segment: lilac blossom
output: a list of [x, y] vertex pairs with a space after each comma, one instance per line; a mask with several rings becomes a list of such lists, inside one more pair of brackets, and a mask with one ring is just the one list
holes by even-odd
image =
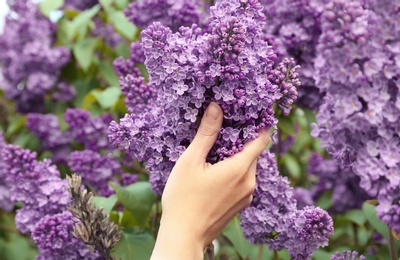
[[400, 73], [398, 60], [400, 27], [396, 21], [399, 17], [400, 4], [395, 1], [386, 1], [382, 2], [372, 1], [352, 1], [334, 0], [326, 6], [321, 18], [322, 33], [317, 46], [317, 53], [315, 61], [316, 72], [314, 76], [318, 87], [327, 94], [317, 116], [318, 123], [314, 126], [312, 134], [320, 139], [323, 147], [335, 158], [346, 167], [350, 167], [360, 179], [359, 186], [371, 196], [382, 202], [382, 206], [377, 207], [379, 217], [392, 228], [397, 228], [398, 213], [396, 200], [397, 188], [400, 184], [399, 171], [400, 162], [398, 145], [400, 137], [399, 132], [398, 117], [400, 113], [399, 98], [399, 81]]
[[23, 202], [23, 207], [17, 210], [16, 218], [15, 219], [17, 228], [23, 233], [32, 232], [35, 224], [44, 216], [50, 214], [58, 214], [69, 202], [69, 198], [68, 193], [65, 189], [66, 182], [60, 178], [60, 174], [55, 166], [48, 160], [40, 161], [36, 161], [36, 153], [22, 149], [16, 146], [8, 145], [2, 151], [1, 155], [6, 166], [4, 170], [6, 177], [6, 181], [9, 185], [12, 203]]
[[108, 130], [107, 128], [112, 119], [110, 114], [105, 113], [97, 117], [91, 117], [90, 112], [81, 109], [73, 108], [68, 108], [64, 114], [64, 118], [69, 126], [69, 130], [72, 134], [75, 140], [84, 145], [86, 149], [96, 151], [103, 149], [112, 150], [107, 140]]
[[23, 113], [30, 112], [37, 112], [43, 110], [44, 106], [43, 100], [46, 93], [51, 92], [57, 85], [61, 68], [69, 62], [70, 56], [70, 51], [65, 47], [55, 47], [55, 35], [56, 25], [41, 13], [37, 4], [30, 0], [26, 1], [20, 1], [10, 2], [10, 12], [6, 18], [3, 34], [0, 37], [0, 62], [2, 65], [3, 83], [1, 84], [7, 98], [11, 99], [16, 101], [16, 106], [18, 111]]
[[341, 252], [337, 252], [333, 255], [331, 256], [330, 260], [356, 260], [357, 258], [360, 260], [366, 260], [366, 258], [362, 255], [359, 256], [358, 252], [354, 251], [350, 251], [346, 250], [348, 251], [343, 251], [343, 255]]
[[258, 162], [256, 174], [257, 186], [253, 195], [254, 198], [251, 204], [241, 212], [241, 225], [243, 229], [245, 237], [253, 243], [269, 244], [270, 250], [280, 250], [287, 247], [292, 259], [311, 259], [312, 254], [315, 250], [328, 244], [328, 239], [333, 233], [333, 222], [327, 212], [317, 207], [311, 206], [306, 206], [299, 210], [296, 207], [296, 202], [293, 188], [289, 184], [288, 178], [280, 176], [274, 159], [274, 155], [269, 152], [263, 152], [260, 157]]
[[129, 4], [125, 10], [125, 14], [129, 20], [139, 27], [146, 28], [154, 22], [159, 22], [165, 26], [171, 28], [171, 30], [176, 31], [182, 26], [190, 26], [195, 23], [199, 23], [201, 17], [200, 12], [200, 8], [202, 1], [198, 0], [139, 0]]
[[[286, 114], [290, 111], [289, 106], [297, 96], [296, 88], [299, 84], [297, 72], [298, 67], [289, 59], [284, 61], [273, 70], [273, 66], [276, 56], [271, 47], [263, 38], [262, 25], [265, 21], [260, 3], [250, 1], [245, 3], [221, 1], [211, 8], [211, 15], [205, 26], [213, 29], [205, 33], [195, 24], [191, 28], [183, 27], [176, 33], [156, 22], [142, 32], [142, 47], [146, 56], [145, 64], [150, 74], [148, 85], [152, 87], [156, 96], [147, 109], [138, 114], [125, 115], [118, 123], [112, 122], [109, 128], [110, 132], [109, 139], [113, 145], [125, 151], [131, 156], [147, 162], [146, 167], [150, 172], [150, 179], [153, 189], [157, 194], [161, 194], [170, 170], [178, 157], [193, 138], [198, 127], [198, 123], [210, 101], [216, 101], [224, 111], [224, 123], [216, 144], [210, 153], [207, 160], [211, 162], [216, 162], [232, 155], [243, 149], [243, 144], [257, 136], [257, 132], [274, 126], [277, 122], [272, 107], [277, 100]], [[131, 67], [134, 62], [124, 62], [118, 59], [117, 73], [133, 71]], [[140, 88], [132, 88], [132, 96], [139, 97], [146, 91], [142, 83]], [[124, 77], [132, 82], [137, 76], [134, 71], [132, 77], [128, 75]], [[143, 102], [136, 105], [145, 107]], [[229, 29], [232, 33], [228, 34]]]
[[265, 36], [280, 56], [289, 56], [294, 58], [296, 63], [302, 66], [300, 77], [302, 85], [299, 89], [299, 98], [297, 102], [300, 106], [317, 110], [320, 103], [325, 92], [320, 92], [315, 83], [313, 78], [314, 70], [314, 59], [316, 55], [316, 48], [321, 32], [321, 27], [320, 18], [325, 4], [330, 0], [259, 0], [264, 7], [263, 11], [268, 22], [264, 25]]
[[36, 224], [33, 232], [32, 233], [32, 237], [39, 250], [39, 255], [35, 258], [38, 260], [56, 260], [65, 258], [70, 259], [82, 259], [97, 260], [104, 259], [98, 254], [90, 251], [84, 242], [74, 237], [72, 233], [74, 222], [72, 214], [68, 211], [64, 211], [54, 215], [48, 215], [44, 217]]
[[350, 167], [342, 167], [338, 161], [334, 159], [326, 159], [314, 151], [309, 158], [307, 172], [310, 178], [316, 178], [316, 181], [310, 191], [312, 197], [315, 202], [327, 191], [332, 190], [332, 201], [333, 203], [331, 211], [335, 212], [344, 212], [353, 209], [361, 208], [363, 202], [372, 198], [359, 186], [360, 179]]
[[83, 151], [76, 151], [71, 153], [68, 164], [72, 172], [78, 175], [82, 176], [82, 182], [94, 192], [99, 194], [99, 195], [107, 197], [114, 193], [114, 190], [107, 184], [111, 181], [118, 183], [121, 181], [116, 177], [121, 176], [124, 185], [126, 186], [138, 181], [137, 175], [134, 175], [123, 173], [121, 165], [119, 161], [106, 155], [102, 155], [96, 152], [88, 150]]
[[[5, 211], [10, 211], [14, 208], [14, 204], [12, 200], [11, 201], [10, 185], [8, 182], [9, 179], [6, 170], [6, 165], [4, 160], [1, 156], [0, 159], [0, 209], [4, 210]], [[0, 156], [5, 151], [6, 147], [6, 143], [4, 139], [3, 134], [4, 133], [0, 132]]]
[[65, 163], [68, 159], [70, 151], [70, 144], [73, 139], [73, 135], [69, 132], [65, 132], [61, 131], [61, 130], [57, 116], [50, 114], [45, 114], [31, 113], [27, 115], [27, 119], [26, 126], [36, 137], [40, 139], [41, 148], [44, 150], [51, 151], [52, 153], [52, 161], [59, 163]]

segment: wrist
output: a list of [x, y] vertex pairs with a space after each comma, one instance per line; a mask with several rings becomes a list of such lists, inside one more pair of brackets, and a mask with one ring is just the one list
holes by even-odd
[[176, 223], [179, 221], [168, 222], [162, 219], [156, 242], [151, 258], [151, 260], [185, 260], [189, 259], [198, 260], [202, 260], [204, 247], [203, 243], [194, 234], [191, 230], [180, 223]]

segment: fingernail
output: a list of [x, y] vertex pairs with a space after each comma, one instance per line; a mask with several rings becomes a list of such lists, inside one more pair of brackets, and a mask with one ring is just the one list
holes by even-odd
[[212, 101], [206, 110], [206, 115], [205, 113], [206, 118], [213, 120], [214, 120], [218, 119], [220, 111], [219, 106], [215, 103], [213, 102]]

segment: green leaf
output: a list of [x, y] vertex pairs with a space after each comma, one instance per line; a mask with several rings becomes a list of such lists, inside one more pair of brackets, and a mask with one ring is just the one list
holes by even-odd
[[48, 17], [51, 12], [57, 10], [63, 6], [64, 4], [64, 0], [45, 0], [41, 2], [40, 1], [39, 8], [44, 15]]
[[96, 5], [90, 9], [79, 14], [70, 22], [71, 24], [72, 36], [73, 38], [76, 34], [78, 37], [78, 39], [84, 39], [87, 33], [89, 23], [92, 19], [100, 10], [101, 9], [99, 5]]
[[120, 240], [115, 247], [111, 255], [117, 258], [121, 258], [123, 260], [139, 260], [150, 259], [151, 254], [154, 247], [155, 242], [153, 237], [149, 233], [141, 232], [135, 229], [129, 228], [125, 228]]
[[120, 226], [127, 227], [135, 227], [140, 226], [133, 214], [128, 210], [125, 207], [122, 216], [120, 220]]
[[114, 71], [113, 67], [111, 63], [100, 62], [99, 65], [99, 71], [101, 76], [112, 86], [118, 86], [119, 84], [119, 78]]
[[293, 135], [296, 133], [295, 129], [294, 124], [289, 117], [282, 117], [278, 119], [280, 120], [279, 121], [277, 125], [279, 130], [288, 135]]
[[121, 91], [120, 87], [116, 86], [112, 87], [110, 87], [102, 91], [96, 90], [95, 90], [91, 92], [98, 102], [103, 109], [107, 109], [115, 105], [118, 101], [121, 95]]
[[242, 258], [246, 258], [246, 257], [249, 253], [251, 244], [244, 238], [243, 232], [239, 222], [239, 218], [235, 217], [225, 228], [222, 233], [232, 244], [235, 249]]
[[9, 122], [10, 122], [7, 130], [5, 134], [6, 137], [9, 137], [15, 134], [21, 130], [25, 125], [26, 120], [26, 116], [24, 116], [16, 114], [10, 117], [9, 118]]
[[377, 231], [384, 237], [387, 239], [388, 239], [388, 229], [387, 225], [380, 220], [378, 219], [377, 214], [375, 207], [376, 206], [371, 205], [366, 202], [364, 202], [362, 209], [364, 213], [366, 218], [368, 221], [375, 229]]
[[[88, 110], [88, 108], [84, 107], [84, 102], [87, 100], [85, 100], [92, 89], [96, 86], [94, 81], [90, 82], [81, 80], [76, 80], [78, 81], [74, 81], [73, 84], [74, 85], [77, 92], [76, 98], [74, 100], [74, 106], [77, 107], [81, 107]], [[93, 100], [91, 101], [94, 102], [97, 100], [92, 96]]]
[[345, 213], [345, 218], [346, 218], [355, 223], [361, 226], [366, 222], [366, 218], [361, 210], [350, 210]]
[[94, 38], [90, 38], [79, 41], [73, 47], [73, 51], [74, 55], [78, 62], [81, 66], [84, 71], [88, 70], [92, 62], [93, 54], [98, 42], [98, 39]]
[[4, 249], [4, 256], [2, 253], [3, 258], [0, 259], [12, 260], [16, 259], [21, 260], [28, 260], [32, 259], [33, 251], [36, 252], [29, 245], [28, 239], [24, 237], [13, 234], [10, 234], [10, 240], [5, 244]]
[[115, 3], [118, 9], [122, 10], [126, 8], [129, 2], [129, 0], [115, 0]]
[[332, 253], [327, 252], [322, 249], [318, 249], [313, 255], [313, 259], [330, 259], [330, 258], [332, 254]]
[[110, 197], [106, 198], [107, 197], [95, 196], [93, 198], [93, 202], [98, 208], [102, 208], [108, 213], [110, 213], [113, 208], [118, 200], [116, 195], [111, 195]]
[[316, 203], [316, 205], [324, 209], [328, 209], [333, 205], [332, 198], [332, 191], [325, 191], [321, 197], [320, 197]]
[[131, 41], [134, 40], [135, 35], [138, 29], [127, 19], [123, 12], [124, 11], [111, 11], [113, 12], [109, 12], [110, 20], [111, 20], [116, 31], [117, 31], [122, 35]]
[[148, 223], [148, 221], [152, 207], [155, 202], [156, 198], [150, 187], [150, 184], [147, 182], [137, 182], [125, 188], [123, 188], [114, 183], [110, 183], [116, 192], [118, 199], [124, 207], [130, 211], [135, 218], [137, 222], [141, 227], [145, 227]]
[[301, 169], [299, 161], [292, 155], [288, 153], [282, 157], [282, 161], [285, 166], [288, 170], [289, 174], [296, 179], [299, 179], [301, 175]]
[[110, 9], [113, 3], [113, 0], [99, 0], [100, 3], [103, 8], [107, 11]]

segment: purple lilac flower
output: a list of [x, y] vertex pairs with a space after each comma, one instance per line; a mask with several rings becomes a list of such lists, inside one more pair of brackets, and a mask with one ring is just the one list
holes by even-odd
[[74, 137], [78, 142], [83, 144], [87, 150], [98, 151], [101, 149], [112, 150], [108, 142], [107, 137], [108, 133], [109, 133], [107, 128], [112, 119], [110, 114], [103, 114], [97, 117], [91, 117], [90, 112], [80, 109], [68, 108], [63, 116], [65, 120], [69, 126], [69, 131], [71, 131]]
[[105, 44], [106, 44], [112, 48], [116, 48], [118, 44], [122, 42], [122, 37], [116, 32], [111, 24], [105, 24], [101, 21], [98, 19], [94, 19], [95, 26], [92, 30], [92, 33], [94, 36], [102, 38]]
[[311, 260], [312, 254], [320, 247], [328, 246], [329, 238], [333, 233], [333, 221], [326, 211], [314, 206], [308, 206], [296, 212], [290, 220], [288, 235], [289, 239], [285, 243], [285, 247], [287, 247], [289, 253], [294, 260], [301, 260], [306, 259]]
[[90, 251], [84, 243], [84, 242], [74, 237], [72, 234], [74, 222], [72, 214], [68, 211], [64, 211], [54, 215], [48, 215], [44, 217], [36, 224], [33, 232], [32, 233], [32, 237], [39, 250], [39, 254], [36, 259], [39, 260], [44, 260], [73, 259], [87, 259], [91, 260], [100, 259], [104, 259], [96, 253]]
[[114, 190], [108, 185], [109, 181], [119, 183], [116, 175], [120, 175], [124, 184], [128, 185], [137, 181], [137, 175], [134, 175], [123, 173], [121, 166], [118, 160], [109, 157], [90, 150], [86, 150], [82, 151], [71, 152], [68, 164], [71, 170], [78, 175], [82, 176], [83, 183], [93, 191], [99, 195], [107, 197], [113, 194]]
[[40, 161], [36, 161], [36, 154], [12, 145], [7, 145], [1, 154], [6, 165], [5, 172], [7, 176], [6, 179], [10, 186], [11, 198], [12, 203], [23, 202], [23, 207], [17, 210], [16, 219], [16, 225], [19, 230], [24, 233], [33, 231], [34, 226], [40, 219], [46, 215], [59, 213], [69, 202], [69, 197], [64, 187], [66, 182], [60, 179], [60, 174], [55, 166], [48, 160]]
[[82, 242], [71, 235], [73, 220], [69, 211], [65, 210], [70, 201], [70, 197], [66, 189], [67, 181], [60, 178], [60, 174], [56, 167], [52, 165], [50, 160], [36, 161], [36, 153], [11, 145], [7, 145], [0, 149], [0, 173], [4, 175], [4, 179], [8, 186], [10, 197], [12, 203], [22, 202], [22, 207], [16, 211], [15, 221], [17, 228], [20, 232], [30, 234], [39, 248], [39, 254], [37, 259], [58, 259], [62, 258], [71, 259], [100, 259], [97, 254], [89, 251]]
[[241, 212], [241, 224], [246, 238], [253, 243], [269, 244], [271, 248], [279, 250], [284, 248], [284, 243], [287, 237], [285, 232], [289, 223], [292, 213], [296, 211], [296, 202], [293, 197], [293, 188], [290, 187], [288, 179], [279, 175], [279, 174], [273, 153], [267, 152], [263, 152], [258, 161], [256, 174], [257, 186], [253, 195], [254, 198], [251, 204]]
[[307, 171], [309, 176], [317, 179], [310, 191], [312, 195], [313, 200], [316, 201], [328, 190], [332, 190], [332, 200], [333, 204], [332, 209], [333, 212], [344, 212], [351, 209], [361, 208], [363, 202], [372, 198], [359, 186], [360, 179], [350, 167], [341, 167], [339, 162], [334, 159], [326, 159], [317, 153], [313, 152], [310, 157]]
[[[208, 161], [215, 162], [239, 152], [247, 141], [254, 139], [260, 129], [267, 129], [277, 124], [272, 105], [280, 100], [279, 104], [287, 114], [296, 94], [295, 88], [299, 83], [296, 68], [292, 60], [284, 60], [276, 69], [272, 68], [276, 56], [262, 36], [262, 25], [265, 19], [261, 12], [262, 6], [256, 2], [223, 1], [211, 8], [211, 16], [207, 23], [208, 28], [212, 28], [211, 32], [205, 32], [195, 25], [190, 28], [182, 27], [178, 33], [173, 34], [171, 30], [163, 26], [159, 23], [155, 23], [142, 32], [142, 45], [146, 58], [145, 64], [150, 74], [148, 86], [152, 86], [157, 97], [147, 111], [143, 111], [140, 115], [135, 114], [127, 115], [118, 123], [112, 122], [109, 129], [111, 133], [109, 137], [112, 144], [126, 151], [131, 156], [147, 162], [146, 166], [151, 174], [150, 179], [153, 189], [157, 194], [161, 194], [170, 170], [178, 157], [193, 138], [198, 127], [198, 123], [210, 101], [215, 101], [223, 108], [225, 118], [218, 141], [208, 156]], [[144, 85], [134, 90], [133, 96], [141, 96]], [[129, 66], [117, 66], [119, 72], [129, 71]], [[138, 75], [132, 75], [131, 82]]]
[[146, 28], [154, 22], [159, 22], [165, 26], [171, 28], [171, 30], [176, 31], [182, 26], [190, 26], [199, 23], [201, 17], [200, 12], [201, 0], [141, 0], [130, 3], [125, 10], [125, 14], [129, 20], [139, 27]]
[[61, 130], [57, 116], [51, 114], [47, 114], [29, 113], [27, 117], [26, 127], [41, 141], [41, 149], [53, 152], [52, 153], [52, 161], [59, 163], [65, 163], [68, 159], [70, 151], [70, 144], [73, 139], [73, 135], [69, 132], [65, 132], [61, 131]]
[[387, 1], [379, 2], [373, 0], [360, 2], [350, 1], [334, 0], [327, 5], [321, 18], [322, 32], [317, 48], [315, 79], [318, 87], [327, 94], [317, 116], [318, 123], [314, 127], [312, 134], [321, 139], [323, 148], [327, 149], [331, 156], [339, 160], [343, 164], [350, 167], [360, 179], [360, 187], [366, 191], [369, 195], [383, 202], [378, 209], [378, 216], [392, 228], [397, 228], [398, 213], [396, 200], [397, 188], [400, 184], [399, 129], [398, 119], [400, 112], [399, 82], [400, 74], [398, 58], [400, 51], [399, 41], [400, 27], [397, 21], [400, 15], [400, 4], [395, 1]]
[[82, 11], [88, 9], [89, 9], [95, 5], [98, 4], [98, 0], [68, 0], [66, 1], [65, 2], [63, 10], [64, 9], [70, 9]]
[[333, 255], [331, 256], [330, 260], [356, 260], [358, 258], [360, 260], [366, 260], [366, 258], [362, 255], [359, 256], [358, 252], [354, 251], [343, 251], [343, 256], [341, 252], [337, 252]]
[[[0, 209], [4, 210], [5, 211], [10, 211], [14, 208], [14, 204], [12, 200], [11, 201], [10, 185], [8, 182], [8, 176], [6, 170], [6, 165], [3, 158], [1, 156], [0, 158]], [[4, 153], [4, 151], [6, 148], [6, 144], [2, 132], [0, 132], [0, 155]]]
[[73, 100], [74, 99], [76, 95], [76, 92], [75, 87], [65, 82], [60, 82], [56, 87], [53, 93], [52, 94], [52, 99], [56, 101], [64, 102], [68, 102]]
[[8, 98], [16, 101], [16, 106], [18, 111], [24, 113], [41, 111], [43, 108], [43, 101], [44, 95], [52, 90], [57, 84], [61, 68], [69, 62], [70, 56], [70, 51], [64, 47], [55, 47], [55, 34], [56, 26], [38, 10], [38, 5], [30, 1], [21, 1], [9, 2], [11, 11], [6, 18], [3, 34], [0, 37], [0, 62], [2, 66], [3, 81], [2, 87], [5, 93]]
[[296, 187], [294, 190], [293, 194], [293, 198], [297, 201], [297, 209], [302, 209], [307, 206], [311, 206], [315, 203], [310, 190], [300, 187]]
[[257, 186], [253, 195], [254, 198], [251, 204], [241, 212], [241, 225], [243, 229], [245, 237], [253, 243], [269, 244], [270, 250], [280, 250], [287, 247], [292, 259], [311, 259], [312, 254], [317, 248], [328, 244], [328, 239], [333, 233], [333, 223], [328, 213], [318, 207], [310, 206], [305, 206], [302, 210], [297, 210], [293, 192], [286, 177], [280, 177], [274, 158], [274, 155], [269, 152], [263, 152], [260, 157], [258, 162], [256, 176]]
[[302, 68], [300, 78], [302, 85], [299, 89], [299, 98], [297, 102], [300, 106], [316, 110], [321, 102], [323, 95], [316, 86], [313, 78], [314, 70], [313, 61], [316, 55], [316, 46], [321, 33], [321, 27], [320, 18], [324, 5], [330, 0], [259, 0], [264, 7], [263, 11], [267, 19], [264, 29], [267, 38], [279, 56], [289, 56], [294, 58], [297, 64], [301, 65]]

